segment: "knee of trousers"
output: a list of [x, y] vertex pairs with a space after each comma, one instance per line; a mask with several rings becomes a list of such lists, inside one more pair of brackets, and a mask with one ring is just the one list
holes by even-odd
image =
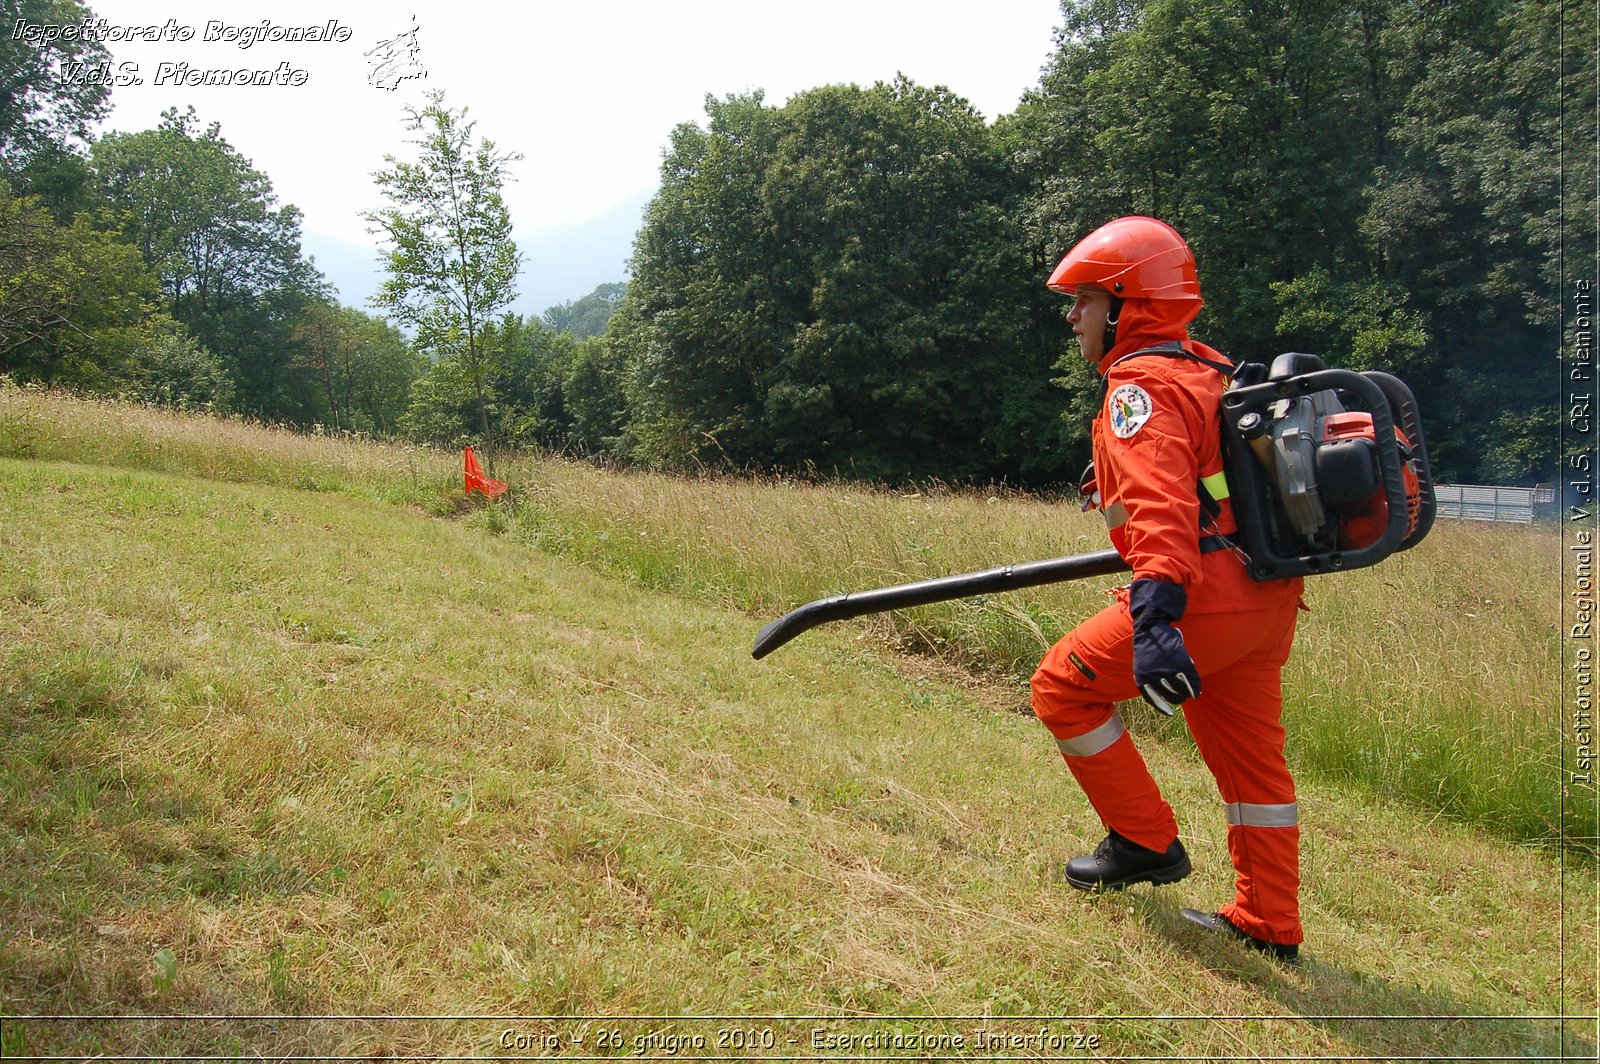
[[1092, 730], [1106, 723], [1114, 711], [1114, 704], [1101, 695], [1066, 682], [1052, 670], [1048, 657], [1034, 673], [1030, 683], [1032, 708], [1035, 715], [1056, 738], [1069, 738]]

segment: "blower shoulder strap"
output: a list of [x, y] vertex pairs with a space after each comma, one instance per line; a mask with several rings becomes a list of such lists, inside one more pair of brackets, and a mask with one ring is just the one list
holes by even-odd
[[[1116, 367], [1133, 358], [1151, 355], [1181, 359], [1197, 363], [1212, 369], [1231, 382], [1242, 368], [1245, 363], [1221, 362], [1205, 358], [1188, 351], [1180, 341], [1171, 341], [1137, 350], [1121, 357], [1109, 366], [1101, 382], [1101, 403], [1104, 403], [1109, 384], [1109, 377]], [[1221, 500], [1228, 499], [1230, 492], [1224, 473], [1220, 471], [1197, 481], [1197, 496], [1205, 515], [1214, 521], [1221, 515]], [[1202, 526], [1206, 523], [1202, 517]]]
[[1171, 341], [1131, 352], [1119, 358], [1108, 367], [1105, 375], [1101, 381], [1101, 402], [1103, 403], [1109, 387], [1109, 377], [1116, 367], [1131, 359], [1152, 355], [1180, 359], [1201, 364], [1216, 371], [1231, 382], [1242, 368], [1245, 363], [1221, 362], [1199, 356], [1187, 350], [1180, 341]]
[[1172, 341], [1138, 350], [1121, 357], [1108, 368], [1106, 376], [1119, 365], [1133, 358], [1149, 355], [1156, 355], [1181, 359], [1198, 363], [1214, 370], [1231, 380], [1240, 369], [1242, 363], [1220, 362], [1199, 356], [1187, 350], [1180, 341]]

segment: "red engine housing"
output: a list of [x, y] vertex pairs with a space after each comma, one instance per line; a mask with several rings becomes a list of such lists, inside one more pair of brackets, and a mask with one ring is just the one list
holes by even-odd
[[[1357, 549], [1369, 546], [1378, 541], [1388, 524], [1389, 508], [1381, 483], [1376, 483], [1369, 493], [1341, 505], [1338, 518], [1338, 541], [1342, 549]], [[1372, 468], [1376, 476], [1375, 435], [1372, 415], [1364, 411], [1348, 411], [1327, 416], [1323, 421], [1323, 445], [1349, 445], [1355, 441], [1364, 441], [1374, 454]], [[1421, 513], [1421, 485], [1414, 463], [1410, 441], [1400, 429], [1396, 427], [1395, 434], [1403, 458], [1402, 473], [1408, 509], [1407, 536], [1416, 531]]]

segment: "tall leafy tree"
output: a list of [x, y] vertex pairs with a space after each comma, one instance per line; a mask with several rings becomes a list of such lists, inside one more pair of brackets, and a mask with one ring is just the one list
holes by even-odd
[[1013, 474], [1036, 455], [1021, 445], [1009, 396], [1048, 387], [1048, 360], [1031, 366], [1018, 357], [1019, 279], [1027, 267], [1003, 201], [1009, 182], [982, 116], [948, 90], [921, 87], [903, 79], [870, 87], [830, 86], [799, 94], [783, 108], [767, 107], [759, 94], [707, 101], [708, 125], [679, 127], [663, 167], [663, 182], [638, 240], [619, 342], [634, 362], [629, 393], [636, 453], [650, 460], [837, 471], [878, 480]]
[[329, 301], [314, 301], [303, 310], [294, 331], [301, 364], [321, 387], [321, 403], [334, 430], [393, 431], [409, 400], [411, 383], [426, 370], [425, 361], [411, 349], [400, 332], [386, 322], [352, 308], [339, 306]]
[[136, 252], [80, 215], [71, 225], [61, 225], [39, 201], [12, 197], [0, 190], [0, 372], [21, 379], [91, 388], [109, 388], [123, 373], [123, 359], [145, 338], [147, 326], [156, 312], [159, 294], [155, 280]]
[[785, 249], [761, 202], [766, 167], [775, 152], [782, 121], [759, 93], [706, 100], [707, 127], [686, 123], [675, 129], [661, 169], [662, 187], [649, 206], [634, 248], [633, 276], [618, 338], [630, 366], [629, 401], [634, 413], [631, 450], [642, 461], [678, 464], [730, 453], [742, 464], [768, 457], [762, 426], [764, 369], [782, 350], [789, 314], [765, 293], [769, 277], [785, 260]]
[[349, 412], [352, 428], [388, 435], [398, 433], [400, 421], [409, 405], [414, 384], [427, 370], [427, 358], [415, 349], [398, 329], [385, 320], [352, 310], [352, 322], [357, 338], [355, 352], [345, 379], [346, 394], [343, 408]]
[[[1393, 20], [1386, 36], [1394, 59], [1393, 111], [1388, 121], [1385, 165], [1374, 172], [1366, 191], [1370, 206], [1359, 220], [1379, 278], [1407, 294], [1425, 321], [1440, 465], [1478, 479], [1498, 481], [1554, 474], [1557, 414], [1541, 375], [1529, 371], [1535, 355], [1556, 350], [1562, 216], [1559, 183], [1562, 99], [1588, 90], [1590, 104], [1572, 111], [1578, 137], [1585, 122], [1593, 145], [1594, 7], [1524, 0], [1476, 0], [1426, 9], [1419, 17]], [[1580, 227], [1568, 231], [1594, 233], [1593, 180], [1568, 190]], [[1562, 55], [1562, 6], [1567, 7], [1568, 54]], [[1573, 49], [1572, 37], [1590, 42]]]
[[107, 135], [93, 146], [93, 163], [107, 203], [119, 214], [123, 231], [158, 276], [174, 315], [201, 342], [224, 361], [235, 380], [241, 407], [260, 416], [307, 421], [308, 383], [295, 375], [291, 334], [297, 314], [314, 297], [320, 279], [301, 256], [299, 238], [300, 213], [292, 206], [279, 206], [270, 180], [223, 139], [217, 122], [202, 129], [192, 107], [182, 114], [174, 108], [165, 112], [157, 129]]
[[566, 422], [566, 444], [577, 452], [590, 455], [624, 457], [624, 441], [630, 414], [623, 384], [626, 368], [624, 356], [609, 334], [580, 341], [573, 352], [562, 381], [563, 410]]
[[93, 16], [89, 8], [76, 0], [10, 0], [1, 6], [5, 32], [0, 34], [0, 174], [16, 193], [41, 194], [63, 220], [69, 220], [73, 204], [81, 206], [87, 175], [80, 156], [94, 126], [109, 110], [109, 85], [90, 73], [110, 58], [104, 43], [93, 38], [59, 36], [47, 42], [33, 34], [45, 26], [66, 27]]
[[564, 382], [578, 341], [569, 333], [556, 331], [538, 319], [506, 314], [486, 332], [486, 343], [494, 352], [499, 374], [495, 384], [502, 420], [510, 436], [520, 442], [559, 447], [565, 444], [569, 420], [565, 408]]
[[542, 316], [544, 324], [558, 331], [571, 334], [575, 339], [582, 340], [603, 335], [613, 315], [620, 307], [627, 290], [627, 283], [617, 282], [599, 285], [589, 294], [575, 301], [570, 301], [548, 308]]
[[495, 436], [490, 419], [493, 349], [484, 343], [484, 333], [498, 311], [515, 299], [515, 280], [522, 260], [511, 235], [511, 221], [500, 190], [508, 178], [507, 165], [522, 156], [499, 151], [487, 138], [473, 143], [475, 123], [445, 105], [442, 92], [432, 93], [424, 109], [408, 108], [408, 128], [421, 135], [411, 142], [418, 150], [415, 163], [386, 155], [388, 167], [373, 176], [390, 205], [365, 215], [391, 247], [385, 259], [389, 275], [373, 303], [392, 312], [398, 321], [416, 328], [416, 346], [441, 358], [458, 361], [471, 390], [481, 438], [492, 472]]

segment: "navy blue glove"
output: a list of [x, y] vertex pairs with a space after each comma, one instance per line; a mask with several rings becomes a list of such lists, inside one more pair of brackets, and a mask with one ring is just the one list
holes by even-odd
[[1159, 711], [1170, 716], [1184, 700], [1198, 696], [1201, 690], [1200, 675], [1184, 644], [1182, 633], [1173, 626], [1186, 612], [1187, 594], [1180, 585], [1158, 578], [1140, 578], [1130, 584], [1129, 604], [1133, 627], [1134, 679], [1146, 700]]

